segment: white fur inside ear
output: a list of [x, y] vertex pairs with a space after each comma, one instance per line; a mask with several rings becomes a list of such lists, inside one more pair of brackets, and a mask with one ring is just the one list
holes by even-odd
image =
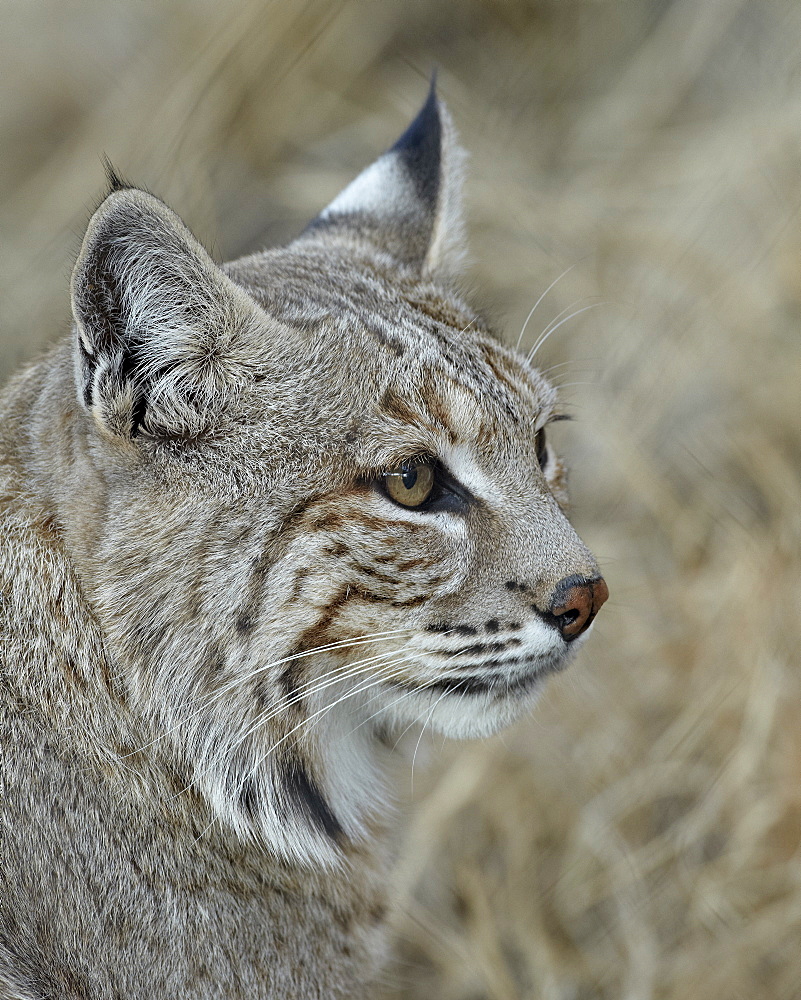
[[429, 101], [420, 114], [426, 118], [418, 128], [434, 130], [439, 144], [438, 155], [420, 146], [421, 134], [402, 136], [399, 142], [358, 175], [317, 217], [320, 222], [347, 217], [370, 217], [382, 228], [388, 244], [411, 239], [410, 248], [416, 262], [423, 272], [446, 278], [455, 277], [463, 267], [466, 255], [462, 200], [466, 154], [459, 144], [451, 118], [443, 103], [437, 99], [435, 110]]
[[426, 270], [454, 277], [464, 266], [467, 254], [463, 206], [463, 189], [468, 154], [460, 145], [451, 117], [443, 102], [439, 100], [439, 114], [442, 128], [440, 174], [437, 209], [425, 264]]
[[414, 186], [397, 153], [390, 151], [380, 157], [353, 180], [321, 213], [320, 218], [324, 220], [332, 216], [344, 214], [371, 214], [379, 217], [404, 215], [414, 211], [416, 196]]

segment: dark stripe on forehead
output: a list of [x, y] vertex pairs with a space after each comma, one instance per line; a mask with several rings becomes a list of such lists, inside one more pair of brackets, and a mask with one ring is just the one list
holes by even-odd
[[494, 366], [489, 365], [498, 381], [488, 381], [485, 388], [486, 396], [504, 411], [502, 422], [508, 420], [514, 424], [519, 424], [521, 420], [520, 405], [522, 388], [509, 378], [504, 378]]
[[508, 388], [513, 395], [519, 395], [521, 390], [520, 383], [516, 380], [507, 363], [505, 358], [497, 352], [490, 350], [484, 350], [484, 358], [486, 363], [497, 380]]
[[435, 371], [429, 374], [420, 384], [420, 397], [433, 418], [447, 434], [452, 444], [456, 443], [460, 437], [452, 421], [452, 414], [446, 402], [442, 397], [442, 374]]
[[423, 415], [413, 408], [407, 400], [391, 387], [384, 392], [379, 405], [385, 414], [409, 426], [425, 426]]
[[[458, 307], [454, 302], [437, 295], [427, 295], [423, 292], [418, 294], [411, 294], [407, 296], [407, 302], [439, 326], [446, 328], [446, 332], [461, 335], [466, 329], [475, 326], [476, 319], [463, 309]], [[440, 330], [435, 328], [434, 332], [439, 334]]]

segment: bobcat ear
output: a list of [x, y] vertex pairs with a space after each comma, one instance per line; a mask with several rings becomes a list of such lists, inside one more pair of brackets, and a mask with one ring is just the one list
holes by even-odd
[[202, 434], [214, 420], [239, 382], [252, 375], [252, 354], [246, 349], [260, 314], [257, 305], [221, 271], [173, 211], [155, 197], [135, 188], [117, 188], [108, 195], [91, 219], [72, 275], [72, 307], [76, 325], [76, 372], [80, 399], [103, 427], [115, 434], [132, 437], [142, 428], [158, 435], [192, 437]]
[[393, 146], [368, 167], [330, 203], [310, 225], [301, 238], [326, 232], [352, 234], [366, 238], [401, 262], [417, 268], [420, 272], [449, 276], [457, 274], [465, 256], [461, 193], [466, 155], [459, 145], [449, 113], [438, 97], [433, 79], [428, 96], [417, 116]]

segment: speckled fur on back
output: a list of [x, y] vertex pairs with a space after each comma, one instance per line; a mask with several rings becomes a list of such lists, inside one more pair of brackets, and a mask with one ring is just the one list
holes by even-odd
[[453, 289], [462, 251], [460, 199], [462, 160], [447, 113], [432, 91], [420, 114], [397, 144], [356, 179], [292, 244], [218, 267], [163, 202], [116, 181], [90, 222], [72, 277], [73, 335], [15, 379], [0, 398], [0, 864], [0, 997], [45, 998], [354, 998], [381, 964], [384, 896], [394, 828], [389, 770], [400, 734], [418, 724], [457, 738], [490, 734], [530, 707], [546, 674], [564, 667], [577, 647], [554, 597], [568, 581], [598, 581], [597, 566], [562, 514], [563, 475], [543, 431], [556, 414], [555, 392], [521, 355], [503, 345]]

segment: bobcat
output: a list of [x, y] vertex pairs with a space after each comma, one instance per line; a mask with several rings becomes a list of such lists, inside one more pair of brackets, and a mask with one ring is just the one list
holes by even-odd
[[557, 417], [555, 389], [519, 354], [503, 345], [454, 289], [462, 254], [460, 188], [463, 160], [449, 116], [432, 87], [422, 110], [398, 142], [354, 180], [290, 245], [217, 266], [176, 215], [157, 198], [110, 175], [111, 189], [89, 223], [72, 278], [73, 333], [11, 382], [0, 399], [0, 996], [17, 999], [360, 998], [381, 963], [386, 886], [395, 847], [390, 770], [400, 735], [416, 723], [457, 739], [490, 735], [530, 708], [547, 675], [567, 665], [608, 593], [594, 560], [564, 517], [564, 470], [546, 440], [546, 425]]

